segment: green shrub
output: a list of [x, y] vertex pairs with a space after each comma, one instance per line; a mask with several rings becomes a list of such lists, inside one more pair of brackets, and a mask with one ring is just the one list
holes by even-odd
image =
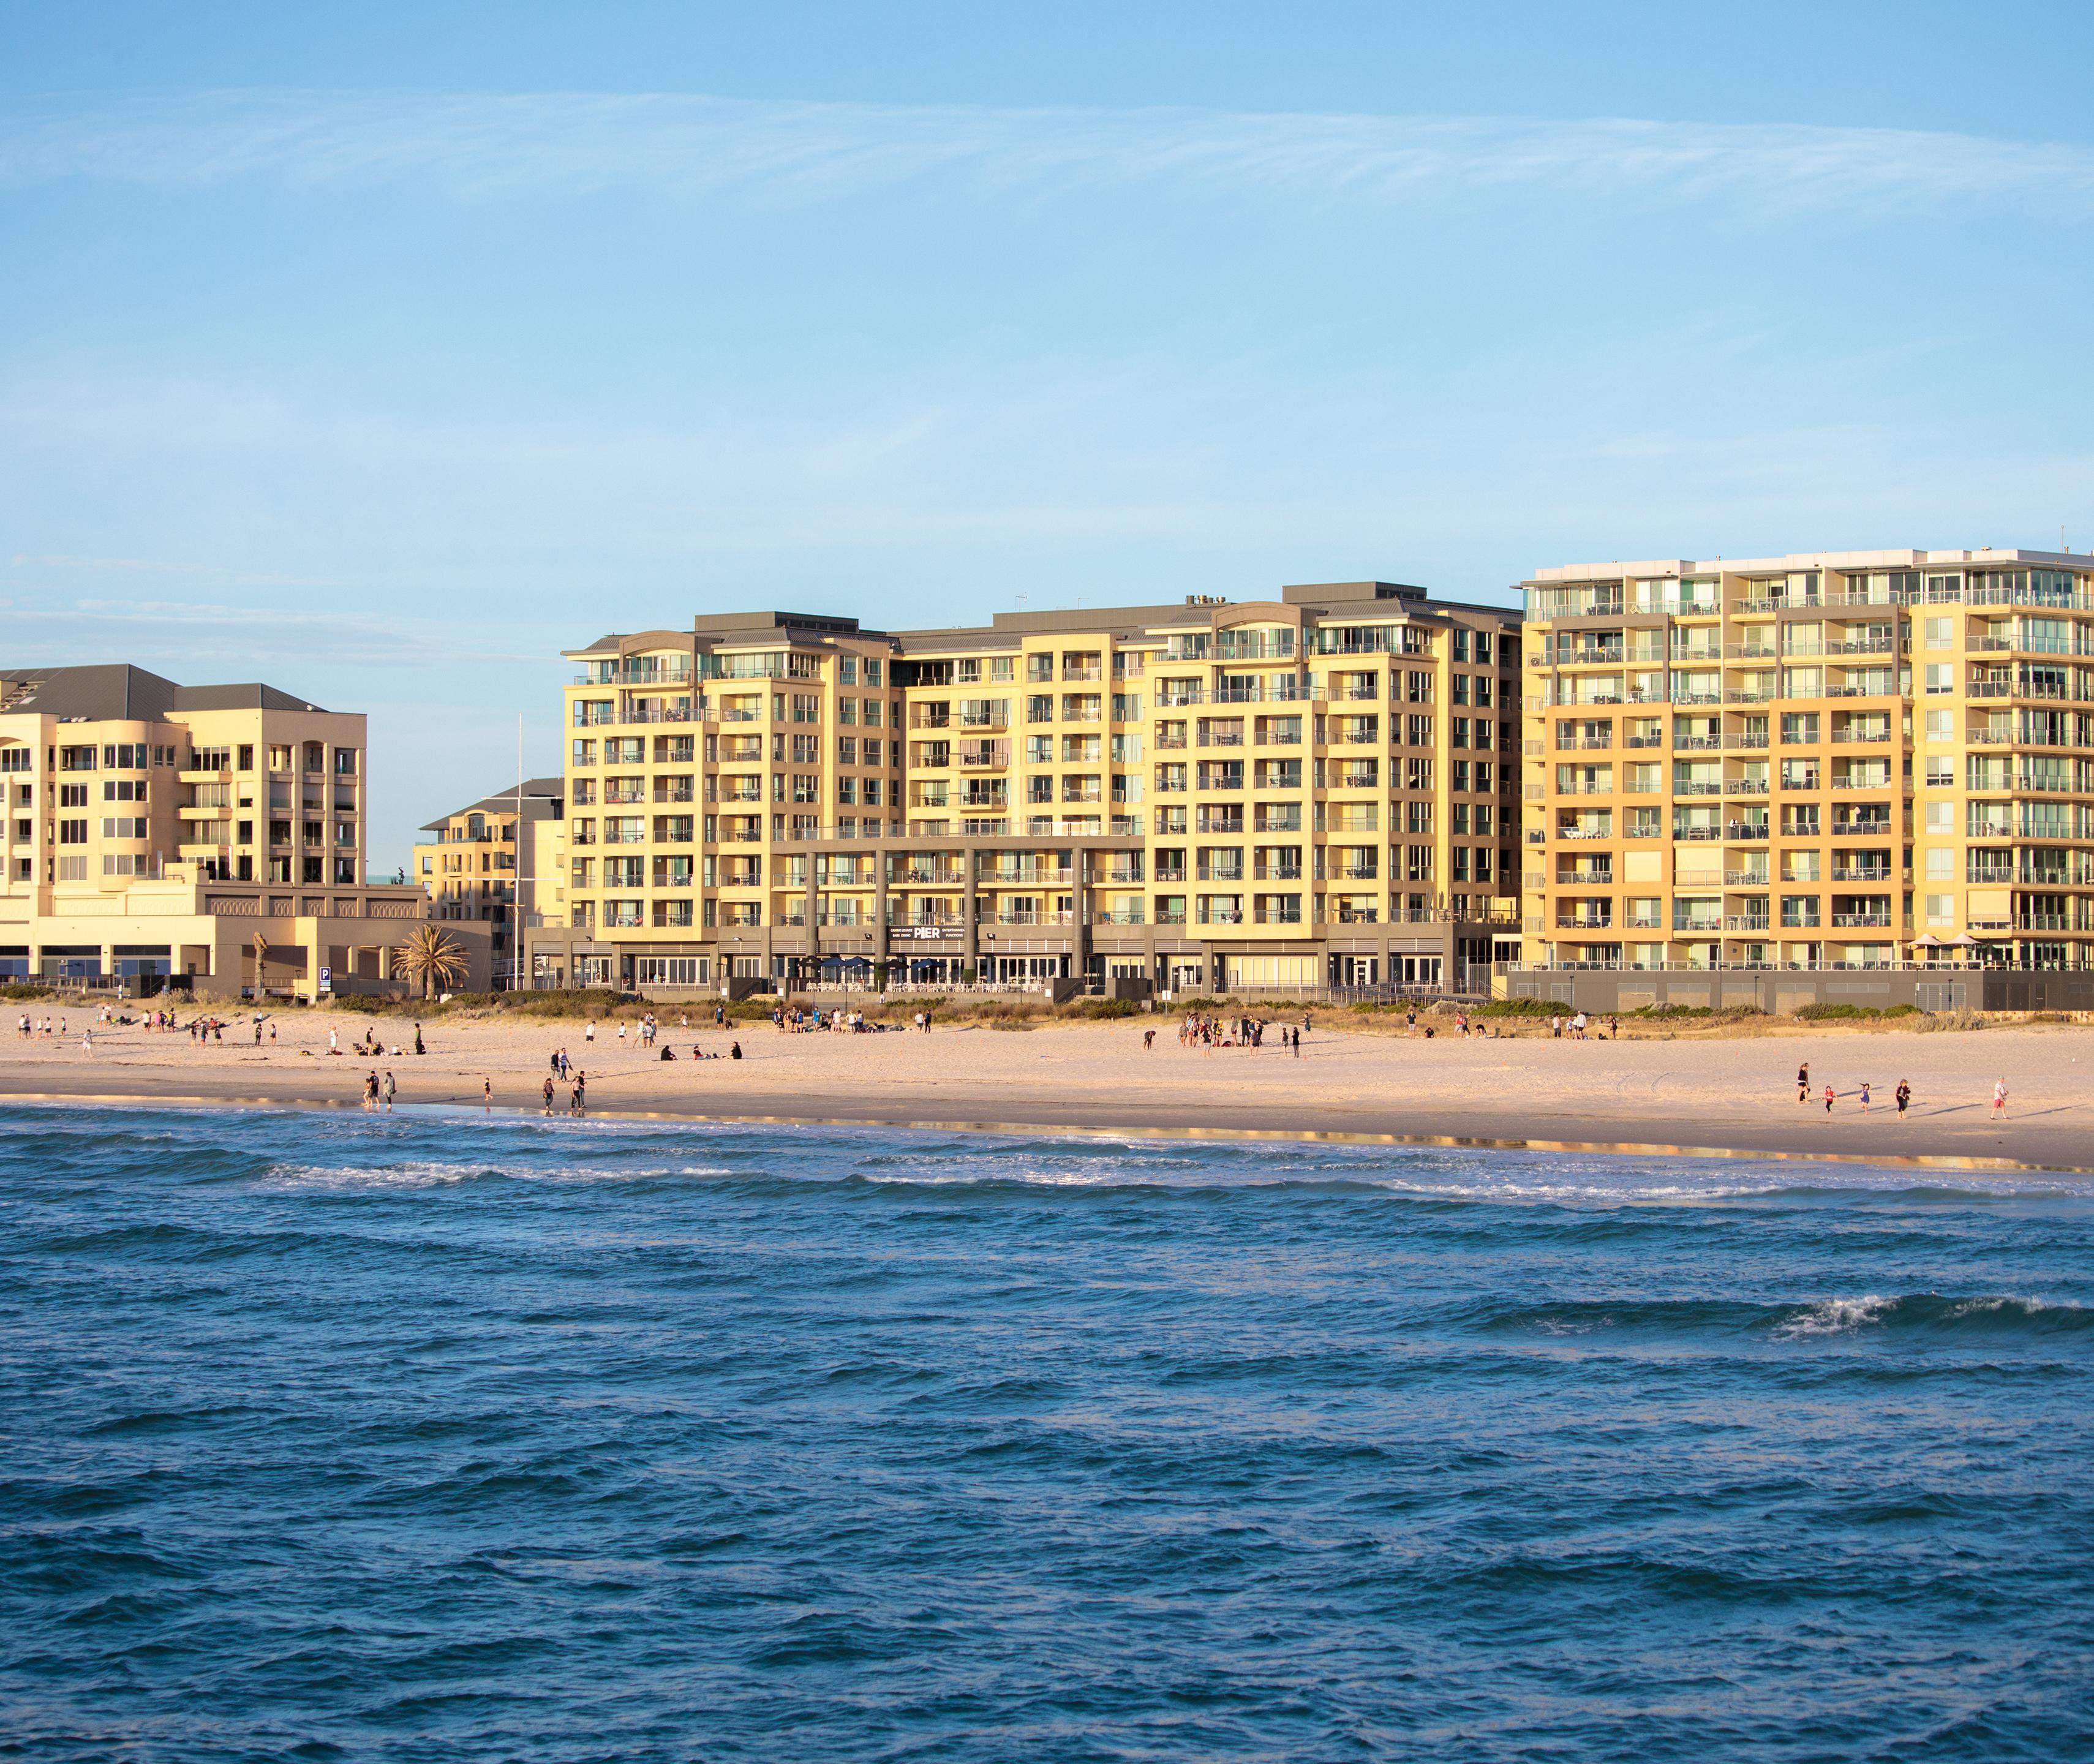
[[1494, 1000], [1477, 1008], [1472, 1015], [1479, 1016], [1532, 1018], [1545, 1018], [1557, 1015], [1568, 1016], [1573, 1014], [1571, 1007], [1557, 1002], [1527, 997], [1510, 997]]

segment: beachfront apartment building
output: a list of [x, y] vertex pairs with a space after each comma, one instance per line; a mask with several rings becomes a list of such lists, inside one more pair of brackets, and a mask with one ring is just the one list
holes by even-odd
[[434, 836], [414, 846], [413, 874], [431, 897], [431, 917], [441, 921], [479, 923], [489, 927], [494, 985], [502, 990], [515, 983], [518, 928], [563, 901], [565, 867], [564, 780], [556, 776], [530, 779], [424, 823], [422, 831]]
[[781, 989], [849, 980], [1166, 993], [1453, 983], [1517, 952], [1518, 614], [1434, 600], [1417, 587], [1362, 582], [1285, 587], [1276, 599], [1001, 614], [982, 627], [885, 632], [847, 619], [768, 611], [699, 617], [687, 628], [606, 637], [569, 654], [566, 923], [528, 934], [535, 984]]
[[[1523, 584], [1525, 603], [1523, 991], [1610, 1006], [1652, 1001], [1655, 975], [1727, 975], [1727, 1001], [1757, 975], [1798, 1000], [1817, 995], [1799, 978], [1966, 967], [2053, 973], [2094, 970], [2094, 559], [2067, 552], [1894, 550], [1700, 562], [1673, 559], [1547, 568]], [[1575, 975], [1630, 976], [1574, 989]], [[1921, 1001], [1963, 996], [1935, 987]]]
[[238, 997], [242, 990], [311, 997], [389, 976], [391, 949], [427, 906], [419, 888], [366, 883], [367, 745], [364, 716], [333, 711], [261, 683], [185, 687], [134, 665], [121, 664], [0, 670], [0, 785], [6, 799], [0, 840], [0, 978], [128, 984], [135, 991], [154, 990], [172, 980], [205, 997]]

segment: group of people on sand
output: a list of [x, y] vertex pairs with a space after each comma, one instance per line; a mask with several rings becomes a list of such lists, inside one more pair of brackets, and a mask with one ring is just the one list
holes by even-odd
[[[1177, 1036], [1181, 1047], [1197, 1047], [1210, 1051], [1216, 1048], [1262, 1049], [1267, 1031], [1275, 1027], [1271, 1020], [1247, 1015], [1227, 1019], [1195, 1012], [1188, 1014], [1180, 1023]], [[1302, 1037], [1313, 1026], [1310, 1015], [1305, 1013], [1299, 1025], [1279, 1024], [1279, 1045], [1299, 1057]], [[1144, 1049], [1153, 1049], [1155, 1031], [1145, 1032]]]
[[[1566, 1038], [1582, 1041], [1592, 1037], [1592, 1021], [1584, 1010], [1579, 1009], [1567, 1021], [1559, 1015], [1551, 1015], [1550, 1023], [1551, 1038]], [[1619, 1036], [1618, 1019], [1610, 1015], [1605, 1028], [1597, 1032], [1598, 1040], [1618, 1040]]]
[[[869, 1032], [862, 1012], [833, 1007], [825, 1013], [819, 1006], [794, 1006], [789, 1009], [780, 1006], [773, 1009], [770, 1019], [781, 1032], [819, 1032], [857, 1033]], [[917, 1012], [911, 1027], [928, 1030], [928, 1013]]]
[[[1893, 1093], [1896, 1119], [1905, 1119], [1914, 1096], [1909, 1080], [1901, 1079]], [[1806, 1106], [1814, 1099], [1809, 1061], [1800, 1063], [1796, 1077], [1798, 1106]], [[2003, 1077], [1995, 1084], [1992, 1119], [2005, 1120], [2007, 1088]], [[1862, 1114], [1872, 1112], [1873, 1088], [1871, 1080], [1861, 1080], [1857, 1093]], [[1828, 1082], [1822, 1088], [1822, 1097], [1827, 1115], [1833, 1114], [1840, 1093], [1835, 1085]]]

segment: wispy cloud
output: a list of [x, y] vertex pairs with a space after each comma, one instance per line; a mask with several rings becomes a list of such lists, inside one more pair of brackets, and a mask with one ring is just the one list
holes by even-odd
[[88, 107], [54, 99], [17, 109], [0, 133], [0, 183], [89, 179], [169, 187], [202, 187], [250, 180], [300, 185], [413, 180], [457, 196], [646, 186], [671, 194], [810, 202], [938, 179], [1001, 193], [1125, 183], [1370, 203], [1417, 202], [1512, 192], [1679, 202], [1723, 198], [1778, 211], [2030, 200], [2084, 209], [2094, 198], [2094, 154], [2081, 147], [1919, 131], [1610, 119], [1574, 121], [1222, 113], [1179, 110], [1001, 110], [743, 101], [682, 95], [450, 95], [237, 91]]
[[510, 653], [492, 649], [467, 625], [441, 621], [169, 601], [82, 599], [67, 603], [19, 600], [2, 602], [13, 664], [173, 657], [219, 663], [233, 674], [250, 670], [254, 662], [322, 663], [332, 669], [379, 665], [391, 668], [501, 663], [545, 664], [545, 653]]

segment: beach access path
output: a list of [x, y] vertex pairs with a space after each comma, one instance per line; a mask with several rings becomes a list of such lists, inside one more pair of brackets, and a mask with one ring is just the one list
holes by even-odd
[[[2059, 1025], [1920, 1033], [1891, 1029], [1574, 1041], [1528, 1024], [1497, 1039], [1415, 1035], [1349, 1031], [1343, 1015], [1317, 1016], [1298, 1058], [1271, 1031], [1262, 1049], [1180, 1046], [1177, 1018], [1163, 1015], [1008, 1032], [964, 1024], [872, 1034], [783, 1033], [766, 1022], [680, 1028], [675, 1006], [658, 1012], [671, 1063], [601, 1023], [591, 1044], [580, 1020], [430, 1019], [423, 1027], [428, 1054], [413, 1055], [414, 1023], [337, 1010], [280, 1013], [271, 1019], [278, 1039], [254, 1045], [251, 1015], [228, 1018], [224, 1041], [199, 1046], [185, 1033], [96, 1024], [93, 1052], [80, 1045], [93, 1012], [32, 1001], [0, 1017], [0, 1098], [360, 1108], [367, 1073], [393, 1074], [401, 1105], [484, 1105], [538, 1113], [550, 1055], [561, 1047], [586, 1075], [590, 1114], [889, 1125], [1345, 1139], [1897, 1160], [2094, 1171], [2094, 1030]], [[67, 1023], [65, 1034], [19, 1036], [20, 1010]], [[389, 1053], [357, 1058], [350, 1045], [374, 1023]], [[2003, 1077], [2010, 1089], [2008, 1119], [1992, 1119], [1992, 1086]], [[1914, 1106], [1901, 1123], [1892, 1095], [1901, 1078], [1913, 1085]], [[1796, 1103], [1796, 1067], [1810, 1062], [1811, 1101]], [[739, 1041], [745, 1058], [691, 1060], [693, 1047], [722, 1055]], [[566, 1114], [570, 1086], [560, 1082], [554, 1106]], [[1866, 1115], [1857, 1093], [1866, 1080], [1874, 1092]]]

